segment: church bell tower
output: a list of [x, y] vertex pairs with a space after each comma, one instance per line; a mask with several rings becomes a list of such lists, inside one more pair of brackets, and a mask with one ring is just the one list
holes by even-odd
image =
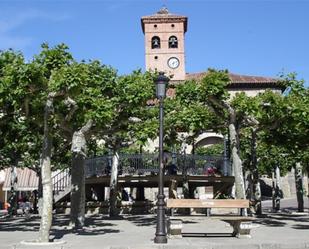
[[171, 77], [171, 81], [184, 81], [186, 74], [185, 69], [184, 35], [187, 30], [187, 17], [169, 13], [168, 9], [164, 7], [153, 15], [142, 17], [141, 22], [143, 32], [145, 36], [145, 54], [146, 70], [156, 70], [165, 72], [167, 76]]

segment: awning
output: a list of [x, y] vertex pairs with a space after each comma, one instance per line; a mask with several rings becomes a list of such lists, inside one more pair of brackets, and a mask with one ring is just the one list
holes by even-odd
[[[38, 185], [39, 179], [35, 171], [27, 168], [20, 169], [22, 168], [18, 168], [16, 169], [17, 175], [17, 181], [16, 190], [19, 191], [32, 191], [38, 189]], [[11, 169], [7, 168], [5, 174], [5, 179], [3, 187], [3, 191], [10, 191], [11, 189], [11, 183], [10, 185], [11, 179]]]
[[5, 170], [0, 170], [0, 185], [4, 183], [5, 179]]

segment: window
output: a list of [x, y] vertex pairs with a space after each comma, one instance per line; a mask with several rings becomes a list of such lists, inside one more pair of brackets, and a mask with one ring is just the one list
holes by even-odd
[[157, 28], [157, 24], [156, 25], [155, 23], [154, 28]]
[[169, 41], [169, 48], [178, 48], [178, 41], [176, 36], [172, 36], [170, 37], [168, 43]]
[[156, 49], [160, 48], [160, 38], [157, 36], [153, 36], [155, 37], [152, 37], [151, 43], [151, 47], [152, 49]]
[[173, 24], [171, 24], [171, 27], [174, 28], [176, 26]]
[[157, 60], [158, 58], [158, 56], [154, 56], [154, 59]]

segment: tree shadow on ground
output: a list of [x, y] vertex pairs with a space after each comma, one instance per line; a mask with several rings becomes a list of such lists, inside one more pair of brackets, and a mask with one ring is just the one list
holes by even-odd
[[[62, 238], [65, 234], [88, 235], [98, 235], [112, 233], [119, 233], [120, 230], [110, 228], [117, 225], [107, 222], [106, 223], [106, 218], [98, 215], [98, 216], [87, 217], [85, 223], [85, 227], [82, 229], [73, 230], [68, 228], [70, 220], [68, 215], [55, 215], [53, 221], [53, 225], [51, 231], [51, 235], [54, 239], [58, 239]], [[40, 216], [33, 216], [29, 219], [22, 217], [10, 217], [6, 219], [2, 219], [0, 225], [0, 231], [13, 232], [17, 231], [21, 231], [26, 232], [26, 231], [35, 232], [39, 232], [40, 220]]]
[[128, 216], [126, 216], [125, 219], [129, 221], [138, 226], [154, 226], [156, 223], [156, 217], [154, 216], [136, 215]]
[[193, 237], [198, 238], [203, 237], [208, 238], [206, 237], [216, 238], [231, 237], [235, 237], [231, 234], [233, 233], [182, 233], [182, 236], [185, 237]]
[[126, 219], [121, 215], [117, 215], [117, 216], [110, 217], [107, 215], [94, 215], [96, 216], [91, 216], [91, 218], [97, 217], [101, 219], [113, 221], [122, 220]]
[[261, 218], [263, 219], [258, 219], [254, 221], [254, 223], [266, 226], [275, 227], [282, 227], [286, 225], [287, 225], [287, 223], [274, 220], [270, 218]]
[[185, 224], [195, 224], [199, 222], [195, 221], [183, 220], [182, 223]]
[[107, 234], [115, 233], [119, 233], [121, 231], [117, 229], [103, 228], [103, 226], [112, 226], [114, 225], [109, 223], [101, 226], [91, 227], [85, 227], [81, 229], [68, 229], [64, 228], [52, 229], [51, 234], [52, 240], [58, 240], [64, 237], [65, 235], [70, 234], [74, 234], [80, 236], [93, 236]]
[[296, 207], [283, 207], [285, 208], [281, 208], [281, 211], [289, 213], [290, 211], [290, 213], [293, 212], [298, 212], [298, 208]]
[[[270, 213], [262, 215], [257, 217], [258, 219], [253, 223], [255, 223], [267, 226], [274, 227], [290, 226], [295, 229], [302, 229], [309, 228], [309, 224], [303, 224], [305, 223], [309, 223], [309, 217], [307, 213], [295, 214], [294, 214], [287, 212], [280, 212], [276, 213]], [[298, 223], [303, 223], [301, 224], [293, 224], [293, 222]]]
[[19, 231], [37, 231], [39, 230], [40, 220], [38, 217], [32, 217], [29, 219], [24, 218], [26, 217], [7, 217], [9, 218], [2, 219], [0, 223], [0, 231], [12, 232]]
[[72, 229], [68, 228], [68, 227], [70, 223], [70, 217], [67, 215], [57, 215], [55, 219], [54, 218], [53, 227], [51, 233], [52, 236], [54, 236], [54, 239], [60, 239], [67, 234], [86, 235], [90, 236], [89, 235], [93, 236], [98, 235], [114, 233], [118, 233], [121, 231], [117, 229], [114, 229], [110, 228], [117, 225], [105, 221], [109, 220], [113, 220], [101, 215], [95, 215], [88, 217], [86, 217], [85, 221], [85, 225], [83, 228], [79, 229]]
[[292, 228], [294, 229], [303, 230], [301, 229], [308, 230], [309, 229], [309, 225], [299, 224], [295, 224], [297, 225], [293, 225]]
[[280, 213], [275, 213], [267, 215], [267, 218], [274, 220], [281, 221], [286, 221], [303, 222], [309, 222], [309, 217], [307, 213], [299, 214], [296, 215], [294, 214], [282, 212]]
[[[90, 216], [86, 216], [85, 219], [85, 226], [91, 226], [95, 225], [106, 224], [105, 221], [122, 220], [124, 219], [121, 217], [115, 217], [111, 218], [107, 216], [99, 215], [92, 215]], [[53, 219], [53, 226], [68, 226], [70, 222], [70, 216], [68, 215], [55, 215]]]
[[[129, 221], [138, 226], [154, 226], [156, 225], [156, 221], [157, 219], [155, 215], [129, 215], [124, 218], [124, 219]], [[183, 219], [179, 217], [180, 220], [182, 220], [182, 223], [187, 224], [192, 224], [199, 223], [195, 221], [183, 220]], [[173, 217], [177, 219], [179, 218], [177, 217]]]

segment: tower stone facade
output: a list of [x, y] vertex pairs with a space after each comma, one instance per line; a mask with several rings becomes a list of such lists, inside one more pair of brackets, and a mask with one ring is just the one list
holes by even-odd
[[167, 8], [163, 8], [153, 15], [142, 17], [141, 22], [143, 31], [145, 35], [145, 54], [146, 70], [156, 70], [165, 72], [167, 76], [171, 77], [171, 81], [182, 81], [186, 79], [185, 64], [185, 56], [184, 35], [187, 30], [187, 17], [169, 13]]

